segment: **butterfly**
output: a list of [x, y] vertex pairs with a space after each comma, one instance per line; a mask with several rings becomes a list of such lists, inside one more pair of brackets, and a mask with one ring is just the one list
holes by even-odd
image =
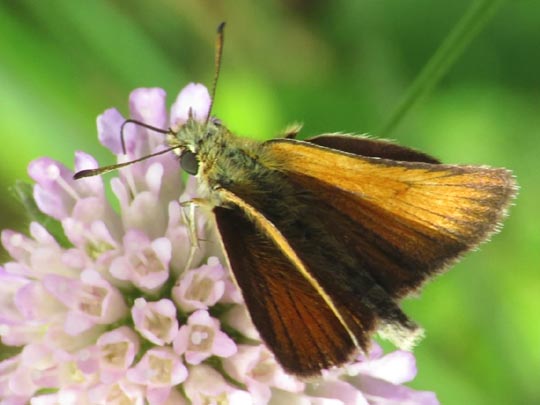
[[[224, 124], [209, 114], [204, 121], [191, 115], [179, 128], [164, 130], [169, 148], [179, 154], [182, 168], [199, 179], [201, 196], [197, 199], [211, 209], [233, 277], [241, 291], [251, 318], [262, 339], [286, 371], [297, 376], [316, 376], [322, 370], [349, 362], [360, 351], [368, 352], [372, 335], [377, 331], [400, 347], [411, 348], [424, 332], [400, 308], [401, 299], [419, 290], [427, 280], [444, 271], [465, 253], [479, 245], [498, 229], [517, 188], [510, 170], [481, 166], [447, 165], [424, 153], [383, 140], [345, 134], [325, 134], [302, 140], [295, 139], [298, 129], [291, 130], [282, 138], [261, 142], [236, 136]], [[223, 28], [221, 24], [218, 33], [213, 101], [222, 52]], [[76, 178], [100, 174], [133, 162], [78, 172]]]

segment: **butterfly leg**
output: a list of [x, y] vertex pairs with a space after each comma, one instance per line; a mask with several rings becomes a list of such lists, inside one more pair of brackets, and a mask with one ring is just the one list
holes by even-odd
[[187, 225], [188, 231], [188, 235], [190, 242], [190, 249], [186, 263], [183, 271], [189, 270], [192, 265], [197, 251], [200, 247], [200, 242], [201, 240], [198, 235], [198, 226], [196, 214], [196, 210], [197, 206], [204, 204], [204, 201], [196, 198], [187, 201], [179, 202], [180, 206], [187, 209], [182, 209], [182, 216], [183, 222]]

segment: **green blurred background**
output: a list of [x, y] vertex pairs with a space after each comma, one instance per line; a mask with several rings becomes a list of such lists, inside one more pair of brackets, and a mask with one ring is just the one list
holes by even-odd
[[[0, 179], [1, 201], [0, 228], [28, 229], [23, 210], [9, 190], [17, 179], [27, 180], [26, 165], [37, 156], [50, 156], [72, 167], [74, 150], [91, 152], [104, 165], [115, 160], [97, 141], [95, 123], [97, 115], [113, 105], [126, 114], [129, 91], [142, 85], [166, 88], [170, 102], [188, 81], [210, 83], [212, 79], [215, 29], [220, 21], [227, 21], [224, 62], [214, 111], [231, 129], [243, 134], [267, 139], [294, 120], [304, 122], [304, 135], [335, 131], [377, 134], [388, 120], [419, 71], [467, 9], [471, 1], [436, 2], [431, 0], [316, 1], [312, 0], [251, 1], [179, 0], [142, 1], [0, 0]], [[412, 386], [437, 392], [443, 404], [540, 404], [540, 177], [539, 162], [540, 94], [540, 1], [506, 1], [436, 88], [407, 114], [389, 136], [404, 145], [413, 146], [451, 163], [485, 164], [513, 169], [522, 190], [502, 233], [427, 287], [420, 298], [407, 301], [406, 309], [427, 331], [427, 337], [416, 350], [419, 373]]]

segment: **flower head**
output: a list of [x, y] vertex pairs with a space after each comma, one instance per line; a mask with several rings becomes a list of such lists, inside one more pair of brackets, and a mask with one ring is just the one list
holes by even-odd
[[[34, 404], [77, 403], [99, 404], [266, 403], [270, 401], [285, 403], [403, 403], [436, 404], [434, 393], [414, 391], [400, 384], [411, 380], [417, 371], [411, 353], [399, 351], [383, 356], [379, 348], [343, 369], [328, 371], [318, 380], [304, 382], [284, 372], [268, 349], [259, 340], [239, 293], [220, 257], [210, 223], [201, 211], [194, 222], [188, 222], [181, 203], [197, 196], [195, 179], [183, 183], [177, 159], [171, 152], [124, 168], [109, 183], [117, 202], [109, 202], [102, 177], [92, 177], [74, 181], [71, 169], [47, 157], [29, 163], [29, 174], [34, 181], [33, 198], [42, 213], [61, 224], [67, 244], [51, 234], [43, 224], [31, 222], [29, 236], [9, 230], [2, 231], [1, 242], [12, 258], [0, 268], [0, 336], [2, 345], [21, 348], [0, 361], [0, 398], [11, 404], [27, 403], [31, 399]], [[160, 128], [177, 128], [191, 116], [200, 120], [206, 119], [210, 106], [210, 97], [205, 86], [190, 83], [180, 94], [167, 115], [164, 90], [158, 89], [137, 89], [130, 96], [130, 114], [132, 118]], [[125, 120], [117, 110], [109, 109], [97, 119], [99, 141], [124, 162], [165, 149], [162, 135], [137, 125], [125, 125], [121, 141], [120, 129]], [[96, 160], [81, 151], [75, 154], [75, 171], [97, 168]], [[191, 243], [193, 223], [201, 246], [194, 252]]]

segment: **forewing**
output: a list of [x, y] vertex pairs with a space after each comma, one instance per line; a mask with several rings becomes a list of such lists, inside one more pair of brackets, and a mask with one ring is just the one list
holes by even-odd
[[264, 342], [269, 346], [284, 369], [294, 374], [307, 376], [317, 374], [323, 369], [346, 362], [356, 350], [356, 346], [347, 330], [313, 285], [304, 277], [296, 266], [288, 259], [279, 246], [279, 241], [273, 240], [253, 222], [241, 208], [233, 206], [229, 208], [215, 207], [214, 212], [217, 224], [234, 277], [241, 290], [251, 317]]
[[442, 269], [464, 252], [474, 247], [495, 231], [515, 191], [516, 186], [510, 172], [504, 169], [409, 162], [364, 157], [294, 140], [273, 140], [265, 143], [265, 159], [299, 189], [310, 191], [316, 199], [349, 218], [350, 224], [346, 237], [336, 234], [357, 258], [362, 267], [393, 297], [400, 297], [415, 289], [432, 274]]

